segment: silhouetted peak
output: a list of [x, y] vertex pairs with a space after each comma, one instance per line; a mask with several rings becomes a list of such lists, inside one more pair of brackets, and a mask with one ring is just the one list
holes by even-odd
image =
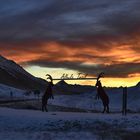
[[3, 84], [12, 86], [14, 87], [23, 88], [27, 89], [26, 88], [34, 89], [35, 87], [40, 88], [44, 88], [44, 87], [46, 83], [45, 81], [40, 78], [37, 78], [32, 75], [25, 70], [18, 64], [12, 60], [10, 60], [0, 55], [0, 74], [1, 78], [0, 79], [0, 83], [4, 83]]
[[136, 86], [139, 87], [140, 87], [140, 82], [138, 82]]
[[1, 55], [0, 56], [0, 63], [3, 64], [7, 64], [5, 63], [10, 64], [16, 64], [17, 65], [14, 61], [6, 58]]
[[[0, 68], [4, 69], [9, 72], [10, 71], [12, 71], [13, 73], [13, 69], [14, 70], [22, 72], [21, 71], [23, 72], [24, 71], [22, 67], [18, 64], [16, 63], [12, 60], [10, 60], [0, 55]], [[10, 72], [10, 73], [11, 73], [12, 72]]]
[[2, 61], [6, 61], [7, 59], [1, 55], [0, 56], [0, 63]]
[[68, 85], [64, 80], [59, 81], [56, 85], [59, 86], [63, 86]]

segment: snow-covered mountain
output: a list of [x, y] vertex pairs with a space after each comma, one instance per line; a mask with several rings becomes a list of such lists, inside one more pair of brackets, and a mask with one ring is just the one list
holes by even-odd
[[22, 89], [40, 89], [44, 88], [45, 84], [46, 84], [45, 81], [39, 78], [37, 78], [30, 74], [26, 71], [19, 65], [14, 62], [15, 61], [9, 60], [7, 59], [2, 56], [0, 56], [0, 83], [11, 86]]

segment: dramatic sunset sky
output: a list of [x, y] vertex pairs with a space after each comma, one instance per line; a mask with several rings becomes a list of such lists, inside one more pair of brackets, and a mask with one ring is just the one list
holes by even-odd
[[[75, 75], [79, 72], [87, 73], [90, 76], [95, 76], [100, 72], [104, 72], [106, 76], [102, 79], [103, 85], [110, 86], [131, 86], [140, 81], [140, 0], [0, 0], [0, 54], [7, 58], [15, 61], [22, 66], [29, 72], [35, 76], [45, 78], [45, 74], [48, 73], [56, 78], [60, 78], [63, 73], [73, 74]], [[94, 81], [79, 81], [80, 84], [94, 84]], [[74, 81], [73, 83], [78, 83]]]

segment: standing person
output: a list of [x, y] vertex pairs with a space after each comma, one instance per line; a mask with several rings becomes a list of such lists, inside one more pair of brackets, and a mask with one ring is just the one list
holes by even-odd
[[49, 98], [54, 99], [54, 97], [52, 91], [53, 86], [54, 86], [52, 77], [50, 76], [52, 75], [46, 74], [48, 75], [45, 75], [49, 77], [46, 79], [50, 79], [50, 83], [49, 81], [45, 92], [43, 96], [42, 97], [42, 110], [44, 113], [44, 111], [48, 112], [47, 106], [48, 100]]

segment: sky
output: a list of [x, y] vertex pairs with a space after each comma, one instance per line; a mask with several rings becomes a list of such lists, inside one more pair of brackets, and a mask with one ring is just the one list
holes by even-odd
[[[140, 0], [71, 0], [0, 0], [0, 54], [15, 61], [22, 66], [29, 72], [35, 76], [44, 78], [47, 73], [51, 74], [55, 78], [60, 78], [64, 72], [65, 73], [76, 76], [79, 72], [87, 74], [90, 77], [95, 77], [101, 72], [105, 73], [104, 77], [102, 80], [104, 86], [132, 86], [136, 84], [140, 81], [140, 7]], [[76, 81], [70, 82], [74, 84], [86, 84], [93, 85], [95, 81]]]

